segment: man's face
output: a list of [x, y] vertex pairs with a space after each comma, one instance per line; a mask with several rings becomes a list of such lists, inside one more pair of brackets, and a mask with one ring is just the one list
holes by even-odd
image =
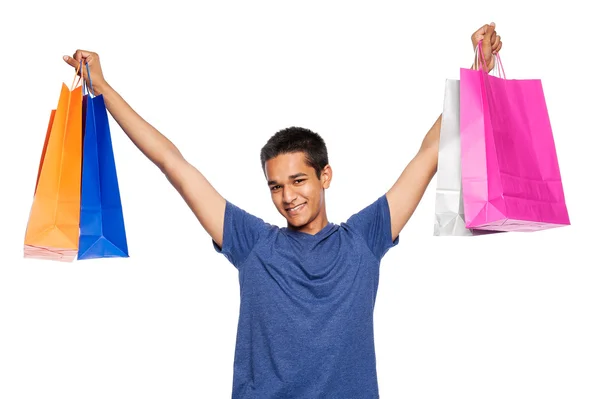
[[[326, 218], [324, 210], [324, 189], [329, 188], [331, 177], [331, 169], [328, 165], [321, 173], [321, 179], [317, 178], [315, 169], [306, 163], [305, 155], [302, 151], [293, 153], [282, 154], [266, 162], [265, 169], [267, 179], [273, 202], [279, 211], [287, 220], [288, 224], [297, 228], [311, 230], [323, 226], [312, 226], [322, 224], [322, 219]], [[314, 221], [313, 225], [309, 224]]]

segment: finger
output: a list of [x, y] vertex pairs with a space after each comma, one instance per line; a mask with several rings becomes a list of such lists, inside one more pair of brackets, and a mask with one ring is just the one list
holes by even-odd
[[495, 39], [492, 46], [492, 52], [497, 53], [501, 44], [501, 38], [499, 34]]
[[97, 54], [94, 53], [89, 51], [79, 49], [73, 54], [73, 58], [78, 62], [82, 62], [83, 64], [87, 63], [90, 64], [97, 58]]
[[79, 62], [88, 57], [91, 53], [87, 51], [79, 49], [78, 50], [77, 49], [73, 55], [73, 58]]
[[471, 36], [475, 39], [482, 38], [485, 33], [486, 29], [488, 25], [486, 24], [482, 26]]
[[483, 40], [488, 43], [491, 43], [491, 40], [492, 36], [495, 32], [495, 24], [492, 22], [491, 24], [487, 25], [484, 35], [484, 36]]
[[64, 55], [63, 58], [64, 61], [71, 66], [75, 68], [78, 68], [79, 66], [79, 62], [75, 59], [74, 58], [67, 55]]

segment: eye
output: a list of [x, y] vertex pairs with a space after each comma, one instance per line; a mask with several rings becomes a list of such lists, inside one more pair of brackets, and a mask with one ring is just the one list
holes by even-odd
[[306, 180], [307, 179], [298, 179], [293, 182], [300, 184], [298, 183], [300, 183]]
[[271, 191], [274, 191], [280, 187], [281, 186], [276, 185], [275, 186], [271, 186]]

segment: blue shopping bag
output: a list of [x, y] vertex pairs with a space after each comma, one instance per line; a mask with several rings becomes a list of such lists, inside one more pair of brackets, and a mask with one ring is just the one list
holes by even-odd
[[[84, 80], [83, 115], [84, 125], [80, 217], [80, 231], [78, 255], [78, 259], [129, 257], [123, 213], [107, 111], [102, 94], [95, 96], [92, 89], [91, 93]], [[89, 77], [89, 67], [86, 62]]]

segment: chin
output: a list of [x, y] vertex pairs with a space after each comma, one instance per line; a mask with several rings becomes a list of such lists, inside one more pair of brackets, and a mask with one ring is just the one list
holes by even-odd
[[305, 221], [297, 219], [298, 218], [292, 219], [286, 217], [288, 224], [294, 227], [301, 227], [305, 225], [306, 223]]
[[306, 225], [309, 221], [310, 219], [306, 217], [298, 218], [291, 218], [285, 214], [284, 213], [284, 218], [285, 218], [289, 225], [294, 227], [299, 228]]

